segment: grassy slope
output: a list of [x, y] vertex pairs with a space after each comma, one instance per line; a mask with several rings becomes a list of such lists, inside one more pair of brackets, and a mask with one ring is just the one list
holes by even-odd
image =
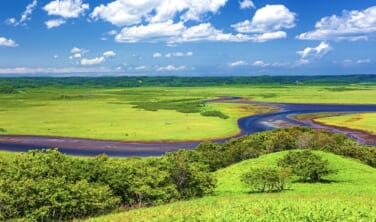
[[366, 131], [376, 135], [376, 113], [358, 113], [354, 114], [341, 115], [337, 116], [329, 117], [315, 119], [316, 121], [329, 125], [339, 126], [344, 127]]
[[[359, 86], [347, 87], [347, 90], [336, 90], [336, 86], [283, 86], [279, 87], [257, 86], [245, 86], [219, 87], [190, 87], [172, 88], [154, 87], [114, 89], [72, 88], [63, 89], [57, 88], [41, 88], [25, 90], [17, 94], [0, 95], [0, 134], [50, 135], [123, 140], [196, 140], [208, 138], [218, 138], [236, 134], [239, 130], [236, 124], [236, 119], [242, 116], [251, 115], [256, 112], [253, 108], [246, 108], [232, 104], [209, 104], [207, 109], [217, 109], [231, 117], [225, 120], [217, 117], [204, 117], [197, 113], [193, 114], [185, 114], [170, 110], [159, 110], [155, 112], [132, 108], [132, 103], [145, 101], [154, 102], [172, 100], [194, 99], [202, 100], [219, 96], [238, 96], [247, 97], [258, 101], [312, 103], [376, 103], [376, 87], [372, 86]], [[61, 99], [65, 95], [70, 99]]]
[[317, 152], [330, 162], [331, 166], [340, 171], [335, 175], [325, 178], [334, 181], [326, 184], [317, 183], [313, 184], [305, 183], [293, 183], [291, 189], [281, 193], [267, 194], [249, 194], [248, 189], [239, 180], [241, 174], [251, 167], [262, 165], [275, 165], [277, 159], [283, 156], [287, 152], [280, 152], [263, 156], [257, 159], [247, 160], [214, 173], [218, 179], [218, 187], [213, 196], [187, 201], [178, 202], [156, 207], [132, 210], [131, 211], [95, 218], [87, 220], [92, 222], [107, 221], [230, 221], [375, 221], [376, 215], [376, 188], [374, 184], [376, 180], [376, 170], [355, 160], [321, 152]]

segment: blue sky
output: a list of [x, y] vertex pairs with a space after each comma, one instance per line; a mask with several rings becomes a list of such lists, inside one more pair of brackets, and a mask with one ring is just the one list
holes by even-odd
[[259, 0], [100, 0], [93, 1], [83, 0], [18, 0], [16, 1], [0, 1], [0, 75], [20, 75], [24, 74], [43, 75], [93, 75], [97, 74], [114, 75], [247, 75], [275, 75], [376, 74], [376, 2], [372, 0], [287, 0], [283, 1]]

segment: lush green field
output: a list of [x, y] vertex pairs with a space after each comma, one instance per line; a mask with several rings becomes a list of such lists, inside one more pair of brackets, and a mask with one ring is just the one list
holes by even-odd
[[324, 124], [336, 126], [345, 127], [353, 129], [362, 130], [376, 135], [376, 113], [357, 113], [355, 114], [351, 114], [335, 116], [315, 119], [317, 121]]
[[[333, 86], [301, 85], [264, 85], [257, 86], [243, 86], [179, 87], [102, 88], [86, 87], [62, 87], [58, 86], [50, 87], [23, 88], [7, 93], [0, 93], [0, 134], [45, 135], [105, 139], [126, 140], [130, 141], [135, 140], [147, 141], [154, 140], [200, 140], [210, 138], [219, 138], [234, 135], [239, 132], [236, 122], [239, 117], [250, 115], [261, 112], [268, 112], [268, 108], [252, 105], [246, 105], [211, 103], [202, 103], [203, 100], [224, 96], [238, 96], [248, 98], [255, 101], [308, 103], [376, 103], [376, 86], [368, 85]], [[215, 110], [230, 118], [225, 119], [218, 116], [204, 116], [199, 113]]]
[[214, 221], [375, 221], [376, 215], [376, 187], [374, 183], [376, 179], [376, 170], [355, 160], [321, 152], [316, 152], [329, 161], [331, 168], [338, 170], [337, 174], [325, 177], [330, 183], [304, 183], [292, 182], [290, 189], [280, 193], [262, 194], [256, 193], [250, 194], [248, 188], [240, 182], [240, 175], [252, 167], [266, 165], [276, 165], [276, 160], [282, 157], [287, 152], [280, 152], [245, 161], [215, 172], [218, 182], [218, 186], [213, 196], [206, 197], [189, 201], [178, 202], [156, 207], [131, 210], [126, 212], [86, 220], [89, 221]]
[[[207, 93], [205, 96], [193, 89], [171, 89], [157, 88], [99, 90], [87, 89], [70, 89], [62, 92], [54, 88], [43, 88], [45, 89], [29, 90], [16, 94], [0, 95], [0, 100], [2, 104], [0, 112], [0, 134], [43, 135], [124, 140], [138, 140], [142, 141], [157, 140], [193, 140], [225, 137], [237, 134], [239, 130], [235, 121], [240, 117], [268, 110], [268, 108], [260, 110], [259, 106], [252, 105], [222, 104], [205, 104], [200, 110], [220, 110], [230, 118], [225, 119], [217, 117], [203, 116], [198, 112], [182, 112], [177, 110], [181, 104], [192, 101], [197, 102], [211, 97]], [[146, 100], [158, 110], [144, 110], [150, 107], [142, 108]]]

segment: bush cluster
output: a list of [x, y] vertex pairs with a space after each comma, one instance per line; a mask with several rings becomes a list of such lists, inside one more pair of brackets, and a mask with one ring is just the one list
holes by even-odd
[[252, 188], [253, 191], [260, 192], [278, 192], [283, 191], [286, 187], [286, 182], [287, 178], [292, 174], [289, 168], [278, 168], [267, 166], [263, 167], [255, 168], [244, 174], [243, 173], [241, 180]]
[[228, 119], [229, 117], [229, 116], [225, 114], [220, 111], [215, 110], [211, 110], [209, 111], [204, 111], [200, 113], [203, 116], [207, 116], [218, 117], [222, 119]]
[[210, 170], [214, 171], [218, 169], [246, 159], [255, 158], [265, 154], [280, 151], [296, 149], [302, 149], [319, 150], [333, 153], [339, 155], [355, 158], [371, 166], [376, 167], [376, 149], [373, 147], [359, 144], [354, 140], [342, 134], [335, 134], [325, 131], [299, 127], [288, 128], [262, 132], [233, 139], [223, 143], [203, 142], [194, 150], [203, 156], [203, 161], [209, 166]]
[[55, 150], [46, 150], [42, 151], [33, 151], [23, 154], [18, 154], [14, 159], [0, 159], [0, 220], [15, 218], [25, 218], [29, 221], [39, 221], [66, 220], [106, 213], [115, 209], [122, 205], [128, 207], [154, 205], [180, 199], [187, 199], [204, 195], [212, 192], [215, 186], [215, 181], [205, 165], [198, 162], [196, 154], [183, 150], [169, 154], [160, 158], [149, 158], [111, 159], [103, 155], [94, 158], [82, 159], [69, 157]]

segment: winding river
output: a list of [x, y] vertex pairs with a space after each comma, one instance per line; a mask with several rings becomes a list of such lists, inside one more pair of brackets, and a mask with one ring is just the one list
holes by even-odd
[[[130, 142], [99, 140], [59, 137], [33, 136], [11, 135], [0, 136], [0, 150], [4, 150], [22, 152], [32, 149], [38, 149], [58, 147], [61, 152], [72, 155], [93, 156], [104, 153], [110, 156], [148, 156], [161, 155], [166, 152], [178, 150], [180, 148], [192, 149], [198, 145], [201, 141], [175, 142]], [[308, 113], [331, 112], [351, 113], [362, 112], [376, 112], [376, 105], [347, 105], [325, 104], [299, 104], [250, 102], [239, 100], [235, 97], [225, 99], [233, 102], [247, 104], [253, 104], [273, 106], [279, 109], [275, 112], [244, 117], [238, 120], [238, 125], [242, 132], [238, 136], [274, 129], [283, 126], [289, 126], [293, 125], [327, 129], [332, 131], [345, 133], [361, 142], [376, 146], [376, 141], [373, 136], [371, 140], [363, 140], [356, 131], [337, 127], [330, 127], [310, 121], [297, 120], [291, 117], [294, 115]], [[223, 142], [234, 137], [230, 137], [215, 141]]]

